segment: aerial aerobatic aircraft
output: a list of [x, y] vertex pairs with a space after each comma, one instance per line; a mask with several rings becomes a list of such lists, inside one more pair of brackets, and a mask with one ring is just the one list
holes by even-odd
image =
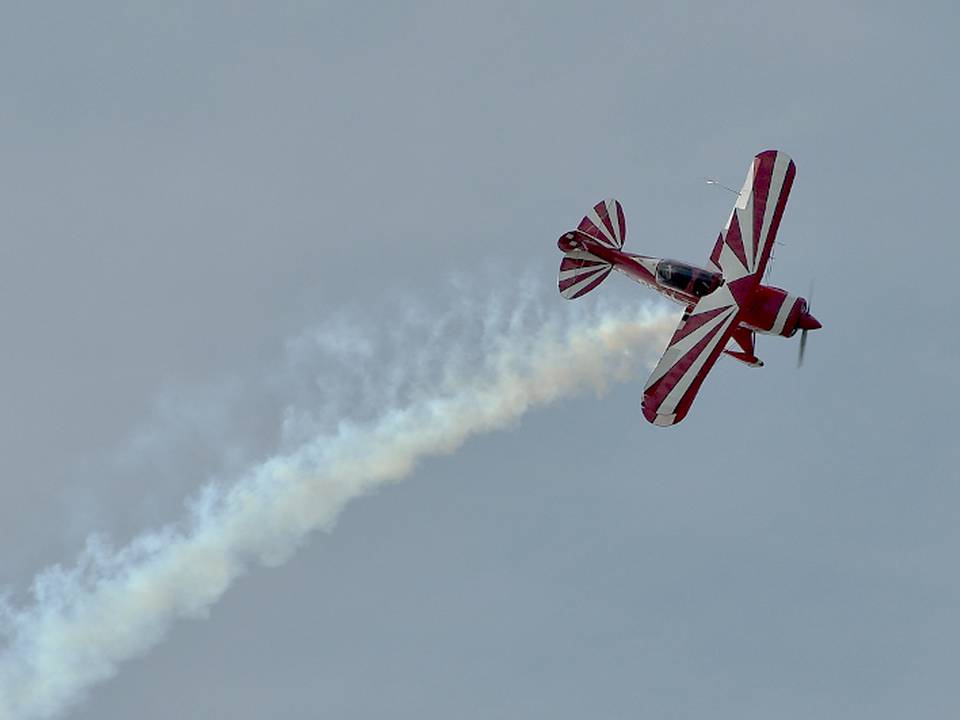
[[[704, 379], [722, 352], [754, 368], [764, 365], [755, 355], [755, 333], [790, 337], [801, 329], [800, 358], [802, 362], [807, 332], [822, 327], [809, 311], [808, 300], [762, 282], [795, 174], [795, 163], [784, 153], [770, 149], [757, 155], [751, 163], [732, 212], [711, 253], [708, 269], [673, 260], [649, 257], [621, 251], [626, 237], [625, 217], [620, 203], [611, 199], [597, 204], [583, 219], [577, 229], [563, 234], [557, 244], [564, 254], [559, 273], [559, 291], [564, 298], [575, 299], [593, 290], [615, 269], [686, 307], [681, 320], [667, 347], [645, 385], [642, 406], [645, 419], [658, 426], [671, 426], [684, 419]], [[726, 347], [732, 339], [734, 347]]]

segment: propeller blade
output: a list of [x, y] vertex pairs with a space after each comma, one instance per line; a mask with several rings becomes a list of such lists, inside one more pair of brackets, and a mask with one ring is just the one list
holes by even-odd
[[[802, 367], [804, 358], [808, 331], [807, 329], [802, 329], [801, 334], [798, 359], [798, 368]], [[805, 312], [810, 315], [812, 306], [812, 300], [814, 292], [814, 280], [811, 278], [808, 296], [806, 300], [806, 305]]]

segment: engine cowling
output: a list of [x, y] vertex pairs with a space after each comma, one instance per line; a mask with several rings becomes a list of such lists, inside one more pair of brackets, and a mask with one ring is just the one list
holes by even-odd
[[741, 322], [760, 333], [792, 337], [798, 330], [819, 328], [820, 324], [808, 311], [808, 301], [779, 288], [768, 286], [760, 286], [756, 290], [744, 310]]

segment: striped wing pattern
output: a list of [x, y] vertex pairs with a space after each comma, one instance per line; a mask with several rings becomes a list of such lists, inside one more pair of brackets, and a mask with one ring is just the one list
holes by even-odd
[[612, 198], [599, 202], [579, 223], [578, 229], [604, 245], [613, 249], [622, 249], [626, 236], [625, 217], [620, 203]]
[[586, 251], [579, 250], [566, 253], [561, 261], [558, 284], [561, 295], [567, 299], [575, 299], [589, 292], [601, 283], [611, 271], [614, 266]]
[[796, 172], [795, 164], [785, 153], [774, 150], [768, 150], [756, 155], [748, 169], [745, 182], [725, 227], [720, 234], [710, 257], [711, 264], [723, 274], [735, 297], [741, 302], [745, 296], [760, 280], [768, 263], [779, 225]]
[[678, 423], [685, 417], [702, 382], [736, 328], [740, 308], [728, 286], [724, 285], [701, 299], [689, 314], [682, 320], [660, 360], [647, 381], [643, 397], [643, 412], [648, 421], [659, 426], [668, 426]]
[[795, 165], [787, 154], [769, 149], [757, 155], [749, 166], [746, 179], [730, 216], [715, 245], [710, 257], [711, 265], [724, 275], [725, 284], [700, 300], [681, 322], [644, 389], [643, 411], [646, 418], [655, 425], [668, 426], [680, 422], [686, 415], [705, 377], [739, 325], [740, 307], [760, 281], [769, 261], [779, 225], [796, 172]]

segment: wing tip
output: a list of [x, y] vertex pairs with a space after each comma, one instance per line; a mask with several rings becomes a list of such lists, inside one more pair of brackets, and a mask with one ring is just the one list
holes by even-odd
[[768, 158], [774, 161], [780, 159], [785, 160], [787, 164], [795, 167], [795, 164], [791, 156], [787, 153], [781, 150], [773, 149], [769, 149], [762, 151], [755, 156], [755, 160], [761, 160]]
[[649, 408], [646, 404], [646, 399], [642, 407], [644, 418], [656, 427], [669, 427], [677, 424], [683, 420], [686, 414], [685, 410], [670, 414], [658, 414], [655, 409]]

